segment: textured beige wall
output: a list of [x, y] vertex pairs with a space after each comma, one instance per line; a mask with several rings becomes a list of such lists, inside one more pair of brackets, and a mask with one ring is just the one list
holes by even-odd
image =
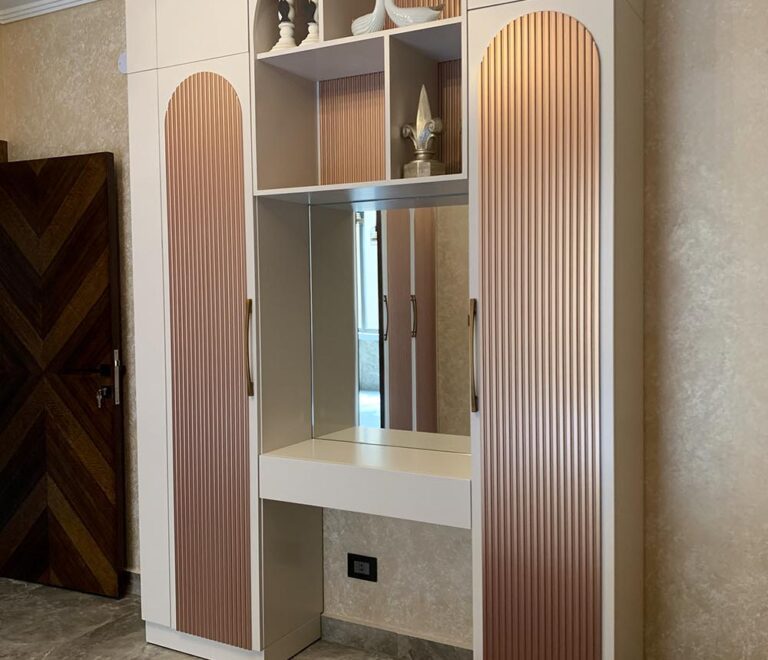
[[[332, 617], [465, 648], [471, 648], [472, 632], [471, 532], [465, 530], [332, 510], [324, 510], [324, 585], [325, 615]], [[347, 561], [348, 552], [378, 557], [378, 583], [373, 583], [347, 578]]]
[[4, 57], [3, 53], [4, 49], [3, 42], [4, 44], [5, 26], [0, 25], [0, 140], [7, 140], [7, 136], [6, 117], [9, 110], [9, 103], [5, 91], [5, 72]]
[[120, 203], [122, 257], [123, 346], [127, 370], [125, 408], [127, 503], [127, 567], [138, 568], [138, 542], [136, 501], [134, 392], [132, 379], [133, 351], [130, 244], [128, 157], [127, 81], [117, 70], [118, 55], [125, 49], [124, 0], [101, 0], [97, 2], [14, 23], [0, 26], [0, 106], [0, 130], [9, 144], [10, 159], [20, 160], [98, 151], [113, 151], [116, 157]]
[[468, 206], [463, 206], [439, 207], [436, 212], [435, 233], [436, 263], [436, 304], [438, 433], [470, 435], [469, 390], [469, 360], [467, 338], [467, 309], [469, 293], [468, 234]]
[[768, 338], [768, 9], [762, 0], [646, 0], [646, 179], [646, 657], [653, 660], [768, 659]]

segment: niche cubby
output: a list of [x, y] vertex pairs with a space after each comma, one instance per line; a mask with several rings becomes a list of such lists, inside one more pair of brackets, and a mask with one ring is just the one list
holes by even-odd
[[[389, 130], [390, 170], [389, 177], [394, 180], [403, 178], [403, 166], [413, 159], [413, 148], [410, 142], [401, 136], [401, 126], [415, 121], [421, 86], [426, 86], [433, 116], [443, 118], [445, 130], [437, 140], [437, 158], [445, 151], [454, 154], [451, 162], [443, 161], [446, 165], [446, 174], [462, 174], [461, 139], [461, 71], [462, 35], [460, 18], [445, 20], [431, 29], [397, 32], [389, 35], [388, 66], [390, 123]], [[450, 119], [446, 121], [445, 110], [449, 111]], [[458, 144], [458, 159], [454, 153]]]
[[[428, 204], [458, 203], [467, 193], [464, 123], [466, 78], [462, 55], [466, 43], [461, 0], [448, 0], [440, 20], [399, 28], [392, 26], [388, 18], [384, 30], [352, 37], [351, 21], [374, 8], [374, 0], [338, 0], [322, 3], [318, 10], [320, 42], [279, 51], [271, 50], [279, 36], [271, 2], [261, 0], [254, 11], [253, 60], [255, 195], [310, 204], [354, 203], [358, 209], [368, 204], [403, 206], [422, 198]], [[444, 132], [437, 141], [437, 158], [446, 164], [445, 175], [404, 180], [402, 167], [413, 158], [412, 144], [401, 136], [402, 124], [415, 122], [421, 85], [426, 85], [433, 115], [444, 120]], [[398, 0], [401, 7], [429, 4], [421, 0]], [[297, 20], [297, 34], [306, 34], [306, 17]], [[269, 90], [268, 95], [261, 96], [260, 90]]]

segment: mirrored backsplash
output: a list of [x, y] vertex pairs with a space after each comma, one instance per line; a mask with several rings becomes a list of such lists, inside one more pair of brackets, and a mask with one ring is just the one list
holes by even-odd
[[311, 261], [313, 336], [313, 437], [371, 444], [383, 444], [468, 453], [470, 428], [467, 323], [468, 287], [468, 208], [463, 206], [358, 212], [313, 206], [311, 213]]

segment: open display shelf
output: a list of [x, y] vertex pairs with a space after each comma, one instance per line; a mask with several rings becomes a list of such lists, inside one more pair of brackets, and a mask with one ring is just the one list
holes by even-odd
[[462, 174], [454, 174], [415, 179], [385, 180], [357, 183], [321, 185], [257, 191], [255, 196], [260, 199], [270, 199], [313, 206], [326, 206], [350, 208], [356, 211], [377, 210], [384, 210], [392, 208], [412, 208], [467, 204], [468, 184], [466, 176]]
[[257, 56], [257, 60], [310, 80], [319, 81], [383, 71], [385, 66], [385, 54], [388, 42], [394, 39], [416, 49], [437, 62], [461, 59], [461, 18], [459, 17], [356, 36], [350, 36], [301, 46], [289, 50], [261, 52]]
[[[465, 114], [464, 22], [458, 14], [437, 21], [350, 37], [351, 20], [371, 10], [374, 2], [340, 2], [321, 5], [320, 42], [281, 51], [271, 51], [277, 37], [273, 20], [256, 22], [264, 27], [254, 35], [255, 58], [253, 67], [255, 154], [255, 196], [308, 204], [347, 205], [358, 209], [430, 204], [466, 203], [466, 133], [463, 129]], [[434, 116], [443, 118], [444, 130], [437, 141], [437, 158], [446, 164], [446, 175], [404, 180], [402, 167], [414, 158], [412, 143], [401, 135], [402, 125], [415, 122], [421, 86], [425, 84]], [[268, 96], [258, 93], [268, 88]]]

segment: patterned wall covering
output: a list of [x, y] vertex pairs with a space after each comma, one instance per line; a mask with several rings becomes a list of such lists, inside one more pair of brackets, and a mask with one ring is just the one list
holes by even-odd
[[468, 404], [469, 384], [469, 354], [467, 346], [467, 301], [469, 297], [469, 259], [468, 206], [441, 206], [436, 209], [435, 238], [437, 296], [436, 303], [437, 327], [437, 343], [438, 433], [470, 436], [470, 416]]
[[480, 178], [481, 366], [480, 400], [484, 443], [484, 647], [487, 660], [527, 660], [531, 658], [575, 658], [590, 660], [600, 657], [601, 631], [599, 372], [599, 134], [600, 68], [596, 45], [584, 26], [563, 14], [539, 11], [509, 23], [489, 45], [480, 71]]
[[[324, 530], [324, 615], [464, 648], [472, 648], [472, 595], [471, 532], [467, 530], [349, 512], [325, 509], [323, 518]], [[375, 583], [349, 579], [347, 575], [347, 552], [357, 552], [378, 557], [379, 581]]]
[[768, 658], [768, 378], [768, 125], [767, 121], [768, 13], [765, 3], [744, 1], [703, 3], [698, 0], [645, 0], [646, 131], [645, 264], [645, 435], [646, 513], [645, 590], [646, 658], [653, 660], [719, 660]]
[[177, 627], [180, 631], [249, 649], [252, 641], [251, 623], [248, 406], [244, 333], [246, 292], [243, 121], [240, 102], [234, 89], [223, 77], [210, 73], [198, 73], [185, 80], [172, 96], [165, 118], [170, 296], [176, 594]]

